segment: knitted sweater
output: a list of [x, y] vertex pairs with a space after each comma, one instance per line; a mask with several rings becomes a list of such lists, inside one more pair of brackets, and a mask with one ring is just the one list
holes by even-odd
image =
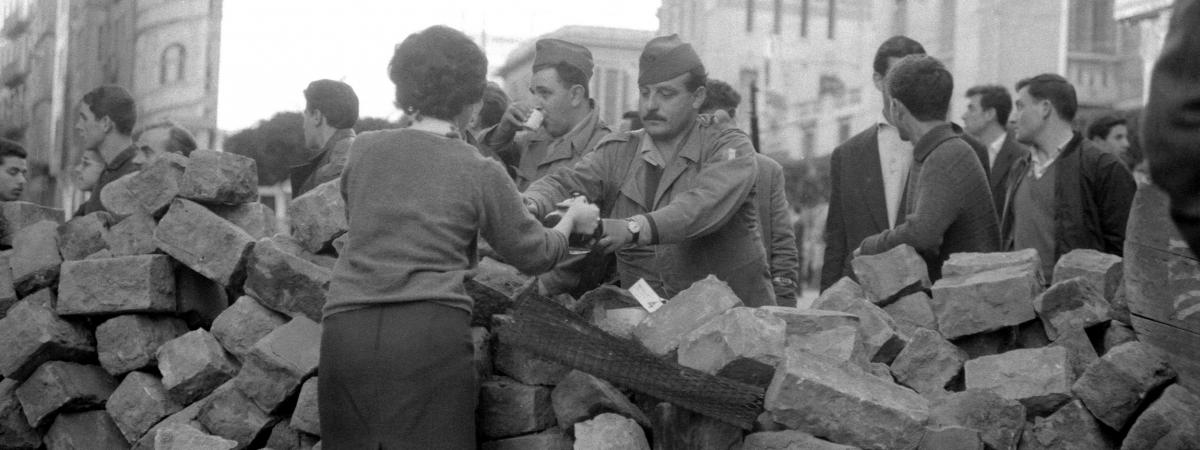
[[461, 140], [416, 130], [403, 129], [365, 133], [355, 140], [341, 180], [349, 224], [348, 239], [335, 266], [323, 316], [375, 305], [415, 301], [431, 301], [471, 312], [472, 302], [462, 284], [477, 262], [476, 251], [478, 236], [486, 240], [506, 261], [524, 272], [539, 273], [549, 270], [566, 252], [566, 236], [542, 226], [525, 208], [512, 180], [497, 162], [482, 157], [476, 149]]

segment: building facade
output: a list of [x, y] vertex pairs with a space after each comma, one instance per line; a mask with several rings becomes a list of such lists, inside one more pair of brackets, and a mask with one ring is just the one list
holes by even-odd
[[67, 177], [80, 152], [74, 128], [80, 97], [98, 85], [115, 84], [128, 88], [137, 102], [139, 126], [171, 119], [194, 133], [201, 148], [213, 147], [219, 137], [216, 122], [222, 0], [6, 0], [0, 3], [0, 14], [4, 16], [3, 40], [0, 44], [0, 72], [3, 84], [0, 94], [0, 116], [5, 134], [22, 142], [30, 153], [31, 181], [24, 199], [70, 209], [80, 198]]
[[1159, 58], [1169, 26], [1172, 14], [1173, 0], [1116, 0], [1114, 7], [1114, 18], [1124, 26], [1134, 29], [1140, 38], [1139, 52], [1142, 60], [1142, 68], [1143, 89], [1141, 99], [1143, 103], [1148, 95], [1150, 75], [1154, 64]]
[[[872, 86], [871, 61], [877, 40], [872, 28], [871, 2], [865, 0], [664, 0], [659, 11], [660, 34], [677, 33], [696, 48], [710, 76], [729, 83], [743, 96], [737, 115], [738, 126], [749, 131], [752, 112], [758, 115], [760, 145], [765, 153], [795, 159], [827, 154], [839, 143], [878, 119], [880, 109], [870, 107], [870, 99], [880, 95]], [[757, 89], [757, 105], [753, 109], [750, 103], [752, 85]]]
[[637, 85], [638, 63], [641, 52], [645, 45], [655, 34], [651, 31], [585, 26], [566, 26], [557, 30], [521, 43], [510, 53], [504, 63], [493, 71], [493, 75], [501, 80], [501, 84], [512, 101], [525, 101], [531, 97], [529, 86], [532, 75], [532, 67], [536, 40], [543, 38], [557, 38], [587, 47], [593, 56], [594, 69], [589, 88], [590, 94], [595, 101], [601, 119], [612, 125], [617, 124], [624, 112], [637, 109], [638, 93]]

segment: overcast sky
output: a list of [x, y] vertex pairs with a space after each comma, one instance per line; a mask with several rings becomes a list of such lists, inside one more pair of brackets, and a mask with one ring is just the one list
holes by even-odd
[[323, 78], [346, 81], [359, 95], [361, 116], [398, 117], [392, 102], [393, 88], [385, 70], [395, 45], [410, 34], [436, 24], [450, 25], [478, 39], [484, 29], [489, 37], [488, 56], [491, 67], [500, 65], [516, 40], [533, 37], [567, 25], [590, 25], [655, 30], [659, 24], [656, 16], [659, 0], [391, 0], [242, 0], [224, 2], [221, 48], [218, 127], [231, 132], [247, 127], [280, 111], [299, 111], [304, 104], [302, 91], [310, 81]]

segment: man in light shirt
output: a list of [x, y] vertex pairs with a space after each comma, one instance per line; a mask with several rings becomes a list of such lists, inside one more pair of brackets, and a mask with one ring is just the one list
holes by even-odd
[[988, 177], [994, 205], [997, 212], [1001, 211], [1004, 205], [1009, 170], [1017, 159], [1029, 151], [1017, 142], [1006, 128], [1012, 108], [1012, 100], [1005, 87], [997, 85], [982, 85], [967, 89], [968, 106], [962, 117], [966, 133], [987, 146], [989, 172]]
[[903, 197], [909, 171], [913, 160], [912, 143], [903, 141], [895, 127], [888, 122], [890, 100], [884, 90], [885, 77], [891, 65], [905, 56], [926, 53], [921, 44], [905, 36], [894, 36], [885, 41], [878, 49], [873, 62], [874, 84], [883, 97], [884, 112], [879, 121], [835, 148], [831, 156], [831, 193], [824, 238], [826, 244], [821, 279], [821, 290], [826, 289], [841, 278], [852, 273], [850, 263], [852, 253], [861, 243], [863, 239], [894, 227], [903, 220]]
[[1086, 248], [1122, 256], [1126, 224], [1136, 187], [1134, 180], [1119, 158], [1102, 150], [1073, 129], [1072, 124], [1078, 106], [1074, 86], [1057, 74], [1042, 74], [1017, 82], [1016, 123], [1015, 134], [1018, 141], [1031, 147], [1030, 154], [1018, 159], [1011, 171], [1006, 204], [1001, 216], [1002, 250], [1037, 249], [1042, 261], [1043, 274], [1048, 281], [1058, 257], [1072, 250]]

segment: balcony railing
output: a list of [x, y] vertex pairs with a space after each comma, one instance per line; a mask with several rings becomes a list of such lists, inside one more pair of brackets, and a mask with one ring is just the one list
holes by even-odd
[[1120, 98], [1121, 92], [1121, 57], [1113, 55], [1073, 52], [1068, 55], [1067, 78], [1075, 87], [1078, 103], [1082, 105], [1093, 106], [1110, 106]]

